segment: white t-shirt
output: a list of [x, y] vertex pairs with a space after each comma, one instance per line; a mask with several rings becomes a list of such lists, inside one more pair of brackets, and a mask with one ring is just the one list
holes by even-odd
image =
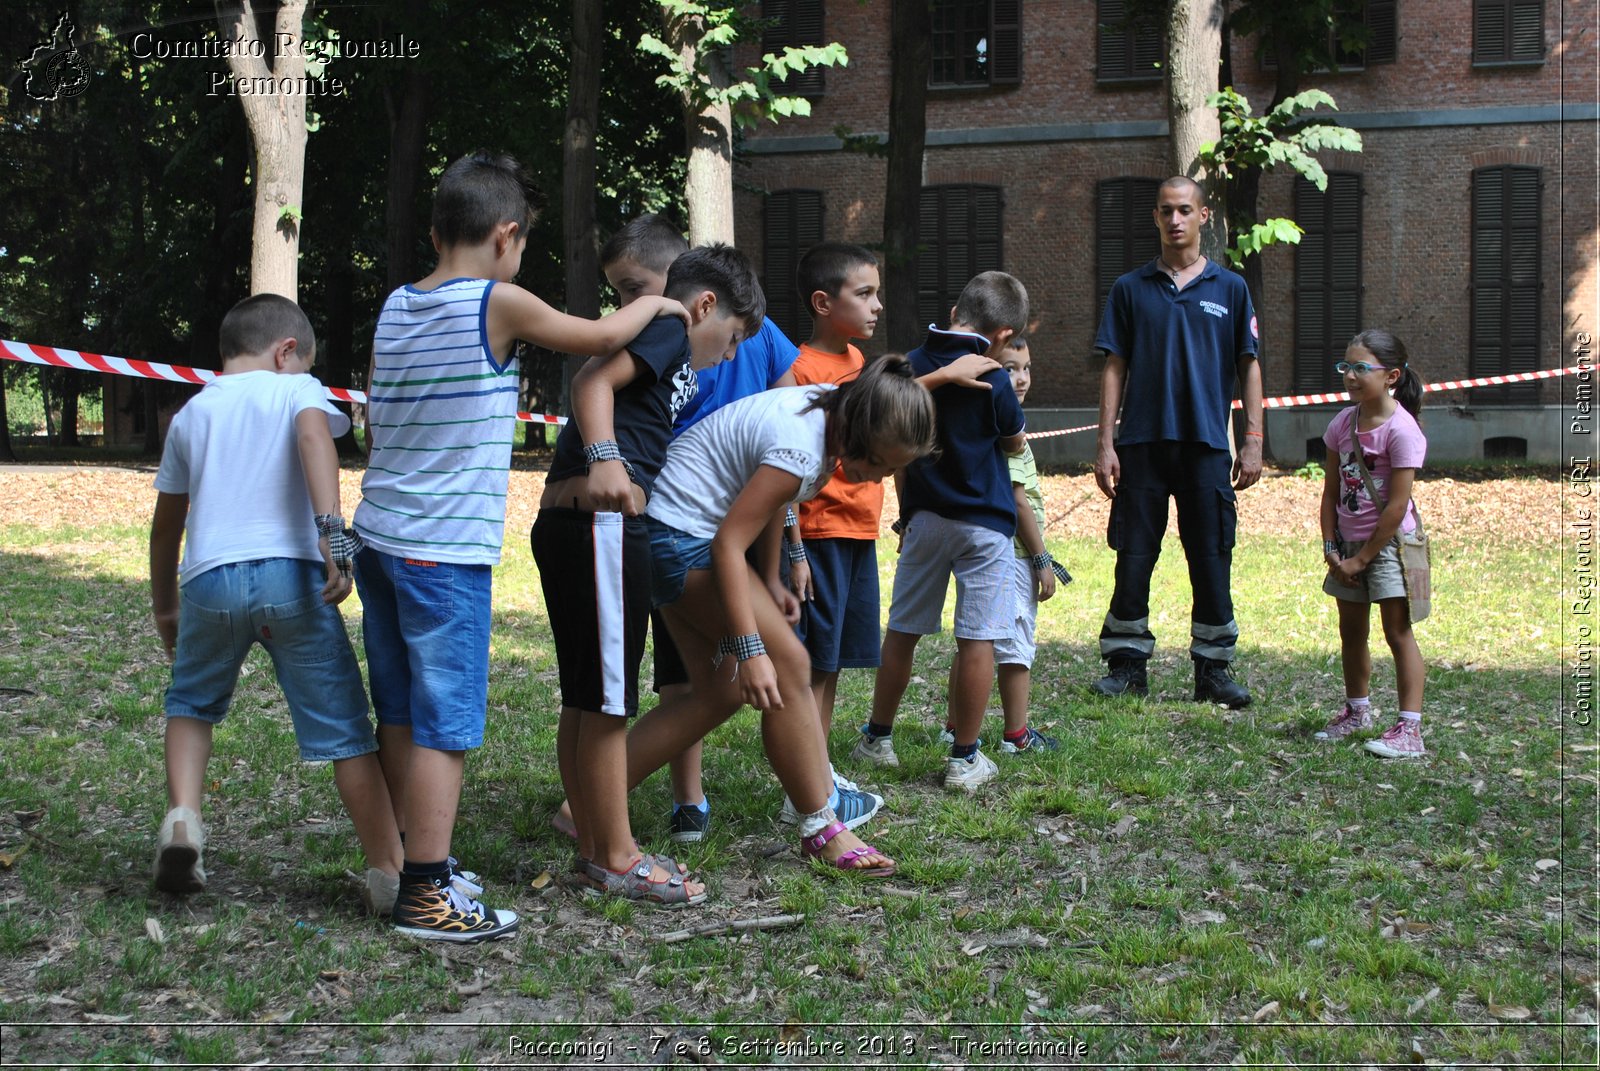
[[221, 375], [183, 406], [171, 423], [154, 487], [161, 492], [189, 495], [181, 583], [223, 564], [282, 557], [322, 562], [313, 511], [299, 456], [295, 422], [300, 411], [315, 408], [327, 413], [331, 434], [336, 437], [348, 430], [350, 421], [327, 400], [321, 383], [309, 374], [278, 374], [267, 370]]
[[830, 384], [768, 390], [736, 401], [707, 416], [672, 440], [647, 508], [647, 515], [690, 535], [708, 539], [714, 536], [730, 507], [760, 466], [767, 465], [796, 476], [802, 481], [796, 502], [813, 497], [832, 474], [825, 452], [826, 414], [820, 410], [801, 412], [819, 392], [836, 389]]

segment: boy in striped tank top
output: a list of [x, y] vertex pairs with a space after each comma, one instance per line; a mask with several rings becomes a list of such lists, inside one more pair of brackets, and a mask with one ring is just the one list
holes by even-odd
[[432, 212], [432, 238], [440, 260], [431, 275], [390, 294], [377, 321], [369, 380], [368, 431], [372, 451], [354, 524], [367, 546], [356, 561], [356, 578], [364, 609], [364, 639], [383, 764], [406, 848], [392, 919], [398, 930], [416, 938], [466, 942], [505, 937], [518, 926], [515, 912], [485, 907], [474, 875], [456, 869], [450, 851], [467, 750], [481, 746], [487, 697], [492, 569], [499, 561], [520, 377], [513, 349], [517, 339], [576, 354], [613, 353], [660, 315], [686, 316], [680, 303], [663, 298], [640, 301], [597, 322], [565, 315], [509, 281], [518, 273], [532, 216], [527, 178], [514, 159], [480, 151], [452, 163], [440, 180]]

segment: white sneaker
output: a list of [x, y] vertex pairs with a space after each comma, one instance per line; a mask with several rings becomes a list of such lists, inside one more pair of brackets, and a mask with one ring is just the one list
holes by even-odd
[[952, 757], [947, 760], [944, 786], [947, 790], [960, 789], [973, 793], [982, 785], [996, 779], [999, 771], [995, 763], [980, 751], [969, 760]]
[[947, 746], [955, 743], [955, 739], [953, 731], [948, 728], [943, 728], [939, 733], [937, 739], [939, 743]]
[[863, 730], [851, 753], [852, 758], [880, 766], [899, 767], [899, 761], [894, 748], [892, 736], [884, 736], [875, 739]]
[[859, 784], [853, 781], [841, 774], [834, 768], [830, 765], [830, 774], [834, 784], [840, 791], [861, 791]]
[[205, 833], [199, 815], [190, 807], [174, 807], [166, 814], [160, 828], [157, 851], [152, 870], [155, 887], [169, 893], [182, 894], [201, 892], [205, 887], [206, 875], [203, 864]]
[[368, 868], [364, 875], [360, 895], [368, 914], [379, 917], [387, 917], [391, 915], [399, 890], [399, 874], [391, 875], [377, 868]]

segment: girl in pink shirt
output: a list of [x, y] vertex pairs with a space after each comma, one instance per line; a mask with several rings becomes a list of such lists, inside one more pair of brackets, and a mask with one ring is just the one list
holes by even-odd
[[[1337, 600], [1346, 699], [1343, 707], [1315, 737], [1331, 741], [1372, 726], [1374, 718], [1369, 695], [1371, 659], [1368, 641], [1371, 603], [1377, 603], [1385, 637], [1395, 661], [1399, 716], [1393, 727], [1364, 746], [1373, 753], [1388, 758], [1417, 758], [1425, 754], [1420, 728], [1425, 668], [1412, 630], [1396, 536], [1414, 530], [1418, 522], [1411, 500], [1414, 479], [1424, 460], [1427, 442], [1415, 418], [1421, 408], [1422, 382], [1400, 340], [1384, 329], [1369, 329], [1353, 337], [1338, 368], [1353, 405], [1335, 416], [1323, 438], [1327, 451], [1320, 519], [1327, 576], [1322, 587]], [[1361, 469], [1363, 462], [1382, 502], [1374, 502]], [[1361, 453], [1358, 461], [1350, 432], [1354, 422]]]

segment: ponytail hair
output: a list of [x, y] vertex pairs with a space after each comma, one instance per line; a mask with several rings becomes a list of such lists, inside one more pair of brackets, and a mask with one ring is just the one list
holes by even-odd
[[1414, 417], [1420, 415], [1423, 399], [1423, 381], [1415, 369], [1410, 366], [1408, 352], [1403, 342], [1391, 332], [1382, 328], [1370, 328], [1360, 332], [1350, 340], [1349, 346], [1363, 348], [1377, 359], [1387, 368], [1394, 368], [1400, 370], [1400, 377], [1394, 388], [1393, 394], [1396, 401]]
[[907, 356], [892, 352], [870, 361], [858, 375], [835, 389], [817, 392], [804, 411], [821, 410], [829, 415], [826, 450], [833, 457], [864, 460], [873, 456], [876, 444], [891, 443], [912, 449], [918, 458], [934, 452], [936, 443], [934, 405], [931, 393], [917, 382]]

